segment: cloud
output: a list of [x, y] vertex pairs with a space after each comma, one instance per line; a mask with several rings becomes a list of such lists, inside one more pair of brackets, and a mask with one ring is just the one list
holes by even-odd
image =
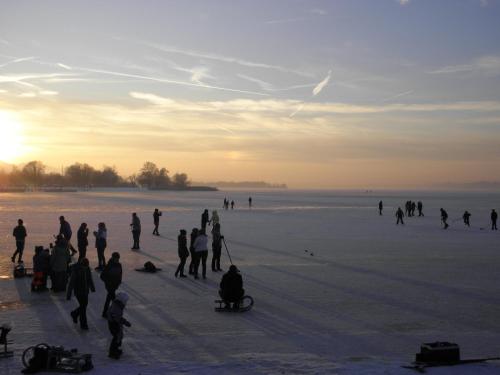
[[398, 94], [391, 96], [381, 100], [381, 102], [387, 102], [398, 98], [412, 94], [415, 91], [411, 90], [407, 90], [409, 91], [402, 92]]
[[296, 85], [281, 88], [277, 87], [270, 83], [257, 78], [242, 74], [237, 74], [238, 77], [248, 81], [256, 84], [263, 90], [271, 92], [278, 92], [295, 90], [305, 88], [315, 87], [317, 85], [313, 83]]
[[500, 75], [500, 56], [484, 56], [473, 60], [470, 64], [450, 65], [446, 66], [433, 71], [428, 72], [431, 74], [444, 74], [467, 73], [477, 73], [491, 75]]
[[398, 0], [399, 4], [403, 6], [404, 6], [410, 3], [410, 0]]
[[318, 8], [314, 8], [310, 10], [310, 13], [315, 14], [322, 16], [324, 16], [328, 14], [329, 13], [325, 10]]
[[50, 90], [42, 90], [38, 93], [41, 95], [48, 96], [54, 96], [60, 94], [56, 91]]
[[326, 87], [330, 80], [331, 76], [331, 69], [328, 73], [328, 75], [319, 83], [314, 87], [313, 92], [313, 96], [316, 96]]
[[273, 25], [271, 24], [276, 24], [291, 23], [303, 20], [306, 19], [303, 17], [296, 17], [296, 18], [278, 19], [266, 21], [265, 23], [268, 24]]
[[66, 70], [71, 70], [73, 69], [69, 66], [65, 64], [61, 63], [57, 63], [56, 65]]
[[22, 93], [18, 95], [18, 97], [23, 98], [32, 98], [37, 96], [38, 95], [34, 92], [24, 92], [26, 93]]
[[0, 68], [2, 68], [11, 64], [13, 64], [28, 61], [34, 60], [36, 58], [31, 56], [31, 57], [16, 58], [2, 64], [0, 64]]
[[480, 0], [480, 6], [483, 7], [487, 7], [489, 4], [489, 0]]

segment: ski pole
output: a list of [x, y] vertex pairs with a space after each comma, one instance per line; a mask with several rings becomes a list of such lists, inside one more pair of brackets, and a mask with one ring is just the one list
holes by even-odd
[[227, 245], [223, 236], [222, 235], [222, 240], [226, 249], [231, 265], [233, 265], [233, 263], [228, 249]]

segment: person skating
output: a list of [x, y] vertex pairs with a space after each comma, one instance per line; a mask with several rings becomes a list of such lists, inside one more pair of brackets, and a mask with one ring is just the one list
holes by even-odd
[[59, 234], [64, 236], [65, 239], [67, 243], [68, 248], [71, 252], [72, 256], [76, 254], [77, 252], [74, 248], [71, 243], [72, 233], [71, 224], [67, 221], [66, 221], [64, 216], [60, 216], [59, 218], [60, 224]]
[[158, 208], [155, 208], [155, 210], [153, 214], [154, 224], [154, 229], [152, 234], [158, 236], [160, 235], [158, 230], [159, 224], [160, 216], [162, 216], [162, 212], [159, 211]]
[[106, 319], [110, 303], [115, 299], [116, 295], [116, 291], [120, 285], [122, 281], [122, 267], [119, 261], [120, 259], [120, 255], [118, 252], [114, 252], [104, 268], [100, 276], [101, 280], [104, 282], [107, 294], [103, 309], [102, 316]]
[[206, 227], [209, 222], [209, 214], [208, 209], [205, 209], [201, 216], [201, 229], [206, 231]]
[[13, 236], [15, 237], [16, 243], [16, 250], [13, 254], [11, 258], [12, 262], [15, 263], [16, 256], [18, 256], [18, 263], [22, 263], [22, 258], [25, 245], [25, 239], [27, 236], [27, 232], [22, 219], [18, 219], [18, 224], [13, 230]]
[[470, 226], [470, 218], [471, 214], [466, 210], [463, 215], [463, 218], [464, 224], [468, 226], [469, 228]]
[[213, 252], [211, 266], [213, 272], [222, 271], [221, 267], [220, 266], [220, 261], [222, 249], [222, 238], [223, 238], [220, 231], [220, 224], [216, 224], [213, 229], [212, 234], [212, 254]]
[[252, 197], [250, 197], [248, 198], [249, 208], [252, 208]]
[[86, 253], [88, 245], [88, 237], [89, 231], [86, 223], [81, 223], [81, 224], [77, 232], [77, 244], [79, 255], [79, 259], [84, 258], [86, 258]]
[[194, 248], [196, 260], [195, 262], [194, 277], [196, 279], [198, 279], [198, 273], [200, 261], [202, 265], [202, 275], [205, 280], [206, 276], [206, 262], [208, 255], [208, 238], [206, 234], [204, 229], [201, 229], [198, 234], [194, 243]]
[[190, 236], [190, 245], [189, 249], [191, 257], [191, 259], [189, 267], [189, 274], [194, 275], [194, 273], [196, 262], [196, 256], [195, 252], [194, 243], [198, 234], [198, 228], [193, 228], [191, 233]]
[[448, 216], [447, 212], [442, 208], [440, 208], [441, 216], [441, 220], [444, 226], [444, 229], [447, 229], [449, 226], [447, 222]]
[[383, 207], [383, 203], [381, 199], [378, 204], [379, 216], [382, 216]]
[[71, 299], [72, 290], [79, 304], [77, 308], [71, 312], [71, 316], [75, 324], [80, 320], [80, 328], [83, 330], [88, 330], [87, 318], [86, 311], [88, 303], [88, 299], [89, 291], [95, 292], [95, 288], [89, 266], [89, 262], [87, 258], [81, 258], [78, 263], [72, 266], [70, 280], [67, 291], [67, 300]]
[[123, 313], [129, 298], [126, 293], [120, 292], [116, 296], [108, 310], [107, 316], [108, 322], [108, 327], [110, 332], [112, 336], [112, 340], [109, 349], [108, 355], [110, 358], [119, 359], [122, 353], [121, 347], [123, 338], [123, 326], [131, 327], [131, 323], [123, 317]]
[[423, 211], [423, 203], [420, 201], [418, 201], [417, 206], [418, 211], [419, 215], [418, 216], [420, 217], [424, 216]]
[[186, 234], [187, 234], [186, 230], [182, 229], [178, 237], [178, 255], [180, 259], [180, 262], [177, 268], [175, 273], [175, 277], [181, 276], [179, 277], [184, 278], [187, 276], [184, 273], [184, 268], [186, 261], [186, 260], [189, 256], [189, 251], [187, 247], [187, 239]]
[[397, 217], [397, 223], [396, 223], [398, 226], [400, 222], [403, 226], [404, 225], [403, 216], [404, 218], [404, 213], [400, 206], [398, 209], [395, 216]]
[[492, 227], [490, 228], [493, 230], [497, 230], [497, 223], [498, 215], [494, 208], [492, 210], [491, 215], [490, 215]]
[[98, 260], [98, 265], [95, 270], [101, 270], [105, 267], [106, 263], [105, 259], [104, 252], [107, 246], [107, 231], [106, 226], [104, 222], [100, 222], [98, 225], [98, 230], [93, 232], [95, 239], [95, 246], [97, 250]]
[[130, 224], [132, 232], [133, 238], [133, 245], [131, 249], [134, 250], [139, 250], [140, 248], [139, 242], [140, 238], [141, 230], [141, 225], [140, 220], [135, 211], [132, 215], [132, 223]]
[[68, 247], [66, 239], [62, 235], [58, 235], [50, 257], [51, 280], [52, 282], [51, 289], [55, 292], [65, 291], [66, 289], [68, 270], [68, 266], [71, 260], [71, 256]]
[[241, 299], [244, 295], [243, 283], [242, 278], [236, 266], [231, 264], [227, 273], [223, 275], [222, 279], [220, 283], [220, 287], [219, 294], [225, 304], [225, 308], [230, 308], [230, 303], [233, 303], [233, 309], [239, 309], [239, 303]]

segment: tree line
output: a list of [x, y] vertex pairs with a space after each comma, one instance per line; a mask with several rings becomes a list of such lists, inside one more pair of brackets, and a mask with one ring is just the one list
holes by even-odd
[[52, 172], [47, 172], [47, 167], [42, 161], [30, 161], [22, 167], [14, 166], [10, 171], [0, 170], [0, 186], [32, 187], [36, 188], [41, 187], [84, 187], [88, 188], [93, 187], [145, 187], [151, 189], [187, 189], [190, 185], [187, 174], [183, 173], [177, 173], [172, 176], [169, 175], [169, 171], [163, 167], [159, 168], [155, 163], [149, 161], [144, 163], [142, 168], [137, 173], [127, 177], [120, 176], [114, 166], [105, 166], [101, 169], [97, 169], [85, 163], [75, 163], [65, 168], [62, 173]]

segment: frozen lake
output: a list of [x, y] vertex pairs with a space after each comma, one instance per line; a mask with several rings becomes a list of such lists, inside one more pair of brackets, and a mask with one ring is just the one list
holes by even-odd
[[[74, 347], [94, 355], [95, 373], [148, 374], [177, 373], [222, 374], [412, 374], [399, 366], [412, 361], [422, 342], [451, 341], [460, 344], [463, 358], [500, 356], [500, 233], [489, 230], [489, 215], [492, 208], [500, 209], [500, 194], [474, 193], [416, 192], [371, 193], [311, 191], [240, 191], [211, 192], [168, 192], [102, 191], [67, 193], [0, 194], [0, 322], [13, 324], [14, 359], [0, 359], [0, 373], [17, 374], [21, 368], [20, 353], [28, 346], [41, 342]], [[86, 221], [92, 232], [102, 220], [108, 227], [107, 259], [113, 251], [119, 251], [124, 269], [123, 290], [131, 296], [125, 314], [133, 325], [125, 334], [122, 359], [117, 362], [106, 358], [110, 337], [106, 322], [100, 315], [105, 297], [103, 285], [94, 271], [97, 293], [91, 294], [88, 313], [90, 330], [83, 333], [72, 323], [69, 312], [76, 307], [76, 300], [66, 301], [63, 294], [31, 294], [30, 279], [13, 279], [10, 258], [15, 246], [12, 231], [18, 218], [24, 219], [28, 234], [24, 260], [30, 265], [35, 244], [47, 246], [59, 229], [59, 215], [64, 215], [71, 224], [75, 235], [80, 223]], [[241, 314], [220, 314], [213, 311], [221, 274], [208, 271], [207, 280], [175, 279], [174, 272], [178, 263], [176, 238], [179, 230], [200, 226], [200, 215], [205, 208], [218, 210], [224, 235], [234, 262], [241, 270], [246, 291], [255, 298], [254, 310]], [[499, 374], [500, 364], [492, 363], [430, 370], [431, 374]], [[405, 218], [406, 226], [395, 226], [395, 210], [409, 200], [423, 200], [425, 217]], [[137, 212], [142, 221], [141, 252], [131, 252], [132, 239], [129, 229], [131, 212]], [[153, 225], [152, 212], [157, 207], [163, 211], [160, 226], [161, 237], [152, 236]], [[164, 270], [154, 275], [134, 272], [148, 260]], [[439, 207], [448, 210], [450, 227], [446, 232], [440, 227]], [[222, 211], [223, 197], [236, 200], [236, 210]], [[472, 213], [471, 228], [466, 228], [460, 218], [465, 209]], [[91, 240], [87, 255], [93, 268], [98, 260]], [[378, 200], [384, 201], [384, 216], [378, 216]], [[227, 254], [223, 251], [223, 270], [229, 266]], [[248, 195], [253, 197], [254, 209], [248, 209]]]

